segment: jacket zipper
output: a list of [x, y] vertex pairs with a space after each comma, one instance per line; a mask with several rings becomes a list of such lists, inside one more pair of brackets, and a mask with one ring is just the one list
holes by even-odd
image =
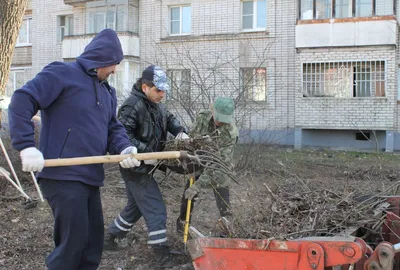
[[61, 158], [63, 151], [69, 136], [71, 131], [71, 129], [68, 129], [68, 131], [65, 139], [63, 144], [59, 155], [58, 158]]

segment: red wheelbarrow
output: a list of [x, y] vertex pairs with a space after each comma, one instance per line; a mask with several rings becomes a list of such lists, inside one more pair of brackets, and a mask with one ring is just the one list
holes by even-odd
[[318, 237], [304, 238], [291, 241], [269, 240], [216, 238], [200, 237], [187, 241], [187, 249], [193, 261], [193, 266], [197, 270], [292, 270], [385, 270], [400, 269], [400, 262], [398, 253], [400, 249], [400, 226], [399, 207], [400, 197], [391, 197], [387, 199], [391, 206], [390, 211], [385, 211], [386, 219], [381, 231], [385, 241], [378, 244], [374, 250], [360, 238], [352, 236], [343, 237], [339, 236], [329, 237]]

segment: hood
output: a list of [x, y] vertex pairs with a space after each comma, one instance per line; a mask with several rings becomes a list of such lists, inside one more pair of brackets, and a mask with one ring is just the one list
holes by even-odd
[[132, 89], [131, 94], [132, 95], [134, 95], [144, 100], [144, 101], [148, 106], [153, 107], [157, 107], [157, 104], [150, 101], [146, 95], [142, 90], [137, 87], [137, 83], [135, 83]]
[[86, 46], [83, 53], [76, 60], [79, 64], [83, 66], [86, 72], [88, 72], [96, 68], [105, 67], [118, 64], [123, 60], [123, 53], [120, 41], [115, 31], [111, 29], [104, 29], [94, 37], [92, 41]]
[[135, 95], [142, 98], [146, 101], [149, 101], [150, 102], [147, 97], [145, 93], [140, 89], [138, 88], [137, 83], [135, 83], [132, 88], [131, 95]]

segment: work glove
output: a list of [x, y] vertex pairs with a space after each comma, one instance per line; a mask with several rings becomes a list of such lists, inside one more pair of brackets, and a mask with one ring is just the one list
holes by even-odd
[[144, 163], [147, 165], [151, 165], [155, 166], [158, 162], [158, 160], [157, 159], [153, 159], [151, 160], [144, 160]]
[[[141, 162], [136, 159], [132, 157], [129, 157], [120, 162], [121, 167], [126, 169], [140, 166]], [[137, 154], [137, 148], [133, 146], [131, 146], [126, 148], [121, 152], [121, 156], [122, 155], [130, 154], [133, 155]]]
[[190, 137], [184, 132], [180, 132], [175, 138], [179, 140], [183, 140], [190, 139]]
[[22, 163], [22, 170], [25, 172], [41, 172], [44, 166], [44, 158], [42, 153], [35, 147], [30, 147], [21, 151], [20, 154], [21, 159]]
[[192, 200], [200, 191], [200, 189], [194, 184], [192, 184], [185, 192], [184, 194], [185, 198], [185, 199]]

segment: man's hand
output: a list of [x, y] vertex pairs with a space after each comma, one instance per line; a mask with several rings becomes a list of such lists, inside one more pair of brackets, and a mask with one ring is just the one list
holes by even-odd
[[184, 194], [185, 198], [185, 199], [192, 200], [200, 191], [200, 189], [194, 184], [192, 184], [185, 192]]
[[175, 138], [179, 140], [183, 140], [190, 139], [190, 138], [186, 133], [182, 132], [180, 132]]
[[42, 153], [35, 147], [30, 147], [21, 151], [20, 154], [21, 159], [22, 163], [22, 170], [25, 172], [34, 172], [38, 171], [38, 172], [42, 171], [42, 170], [44, 166], [44, 158]]
[[[132, 157], [129, 157], [120, 162], [121, 167], [126, 169], [128, 168], [132, 168], [140, 166], [141, 162], [136, 159]], [[133, 146], [131, 146], [126, 148], [121, 152], [121, 156], [122, 155], [130, 154], [133, 155], [137, 154], [137, 148]]]

